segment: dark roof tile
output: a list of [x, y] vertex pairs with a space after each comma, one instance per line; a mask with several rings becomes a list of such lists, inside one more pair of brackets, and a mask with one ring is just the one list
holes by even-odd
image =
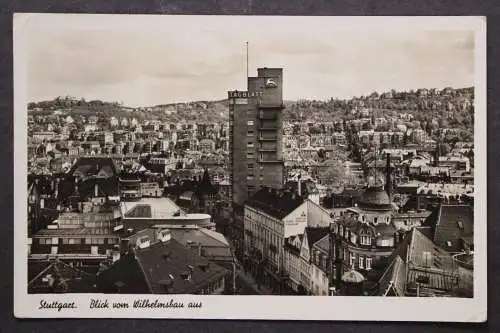
[[271, 216], [280, 220], [284, 218], [296, 209], [304, 202], [304, 198], [285, 191], [279, 191], [274, 189], [262, 188], [247, 200], [245, 204], [256, 209], [258, 209]]

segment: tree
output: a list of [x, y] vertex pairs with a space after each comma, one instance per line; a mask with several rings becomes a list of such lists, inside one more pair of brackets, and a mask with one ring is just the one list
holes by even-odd
[[318, 157], [320, 160], [324, 160], [326, 157], [325, 150], [322, 148], [318, 150]]
[[318, 168], [318, 177], [320, 181], [328, 186], [335, 186], [344, 184], [345, 180], [345, 170], [342, 161], [338, 159], [328, 159], [321, 164]]

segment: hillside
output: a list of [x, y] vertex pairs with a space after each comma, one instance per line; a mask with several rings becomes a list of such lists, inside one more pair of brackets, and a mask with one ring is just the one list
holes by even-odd
[[[464, 119], [470, 125], [472, 116], [474, 95], [473, 88], [454, 89], [446, 88], [442, 90], [430, 89], [421, 89], [413, 91], [374, 93], [368, 96], [362, 96], [347, 100], [331, 99], [327, 101], [306, 100], [285, 102], [284, 119], [290, 121], [337, 121], [354, 118], [354, 111], [368, 108], [375, 117], [395, 116], [399, 113], [407, 113], [412, 115], [419, 121], [429, 121], [446, 113], [447, 118], [455, 118]], [[103, 121], [113, 116], [117, 118], [134, 117], [139, 120], [146, 119], [152, 119], [173, 122], [186, 121], [209, 122], [213, 123], [227, 121], [228, 117], [228, 100], [164, 104], [151, 107], [132, 108], [126, 107], [116, 102], [90, 101], [68, 97], [58, 97], [51, 101], [44, 101], [28, 104], [28, 112], [40, 115], [51, 114], [57, 110], [66, 115], [90, 117], [95, 116]]]

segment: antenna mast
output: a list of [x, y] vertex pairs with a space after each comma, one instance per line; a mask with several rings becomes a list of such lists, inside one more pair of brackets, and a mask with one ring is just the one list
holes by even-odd
[[246, 50], [246, 76], [248, 82], [249, 72], [249, 51], [248, 42], [245, 42]]

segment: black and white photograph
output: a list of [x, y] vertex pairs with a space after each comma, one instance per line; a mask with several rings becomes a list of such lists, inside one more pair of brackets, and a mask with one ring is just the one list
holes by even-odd
[[486, 320], [486, 23], [482, 17], [342, 17], [110, 15], [69, 14], [16, 14], [14, 21], [15, 135], [15, 314], [22, 317], [102, 317], [366, 320], [481, 321]]

